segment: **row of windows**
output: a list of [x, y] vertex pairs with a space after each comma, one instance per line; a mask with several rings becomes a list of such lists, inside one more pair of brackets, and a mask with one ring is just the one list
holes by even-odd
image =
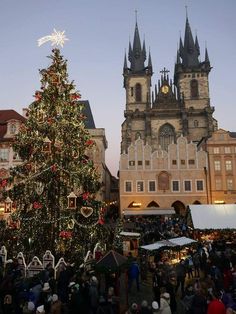
[[[222, 190], [223, 188], [223, 183], [221, 179], [220, 178], [216, 178], [218, 179], [215, 179], [215, 189], [218, 190]], [[229, 190], [234, 190], [234, 188], [233, 179], [226, 179], [226, 189]]]
[[[172, 180], [171, 183], [171, 188], [172, 192], [180, 192], [180, 181], [178, 180]], [[191, 192], [192, 190], [192, 180], [184, 180], [183, 183], [183, 190], [186, 192]], [[136, 181], [136, 192], [144, 192], [145, 190], [145, 185], [144, 181]], [[157, 188], [156, 181], [152, 180], [154, 181], [148, 181], [148, 192], [156, 192], [157, 190]], [[195, 187], [196, 191], [203, 191], [204, 189], [204, 181], [202, 180], [195, 180]], [[125, 181], [125, 192], [134, 192], [133, 187], [133, 181]]]
[[187, 74], [189, 75], [185, 74], [184, 77], [186, 78], [187, 77], [191, 78], [190, 77], [194, 78], [197, 77], [201, 77], [199, 76], [203, 77], [206, 75], [204, 73], [198, 74], [192, 73], [194, 74]]
[[[193, 165], [195, 164], [195, 160], [194, 159], [190, 159], [187, 161], [183, 159], [181, 159], [180, 162], [181, 165], [185, 165], [187, 162], [189, 165]], [[129, 162], [129, 166], [135, 166], [135, 162], [134, 160], [130, 160]], [[143, 165], [143, 161], [142, 160], [138, 160], [137, 163], [138, 166], [142, 166]], [[149, 166], [150, 164], [150, 160], [145, 160], [144, 162], [145, 166]], [[177, 165], [177, 160], [172, 160], [172, 165]]]
[[[233, 165], [232, 160], [225, 160], [225, 170], [228, 171], [232, 171], [233, 167]], [[221, 161], [219, 160], [215, 160], [214, 163], [214, 170], [217, 171], [221, 171]]]
[[[236, 147], [223, 147], [222, 149], [223, 149], [225, 154], [236, 153]], [[216, 154], [220, 154], [221, 149], [220, 148], [221, 147], [214, 147], [213, 149], [213, 153]]]

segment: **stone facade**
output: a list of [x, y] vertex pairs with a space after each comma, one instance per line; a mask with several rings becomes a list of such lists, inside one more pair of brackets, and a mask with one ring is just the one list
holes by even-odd
[[210, 190], [210, 203], [215, 204], [231, 204], [236, 203], [236, 133], [232, 133], [222, 129], [219, 129], [213, 133], [211, 137], [202, 142], [200, 146], [202, 146], [208, 153], [208, 174]]
[[[127, 153], [121, 154], [120, 163], [120, 202], [121, 214], [128, 209], [135, 209], [144, 210], [151, 207], [169, 208], [174, 207], [177, 212], [183, 214], [187, 205], [195, 203], [207, 203], [208, 195], [209, 194], [206, 175], [207, 171], [207, 153], [203, 150], [198, 150], [197, 145], [193, 143], [189, 143], [185, 137], [179, 137], [176, 144], [170, 144], [167, 151], [160, 148], [154, 151], [150, 145], [144, 143], [143, 139], [139, 139], [129, 146]], [[140, 204], [137, 208], [136, 204]]]

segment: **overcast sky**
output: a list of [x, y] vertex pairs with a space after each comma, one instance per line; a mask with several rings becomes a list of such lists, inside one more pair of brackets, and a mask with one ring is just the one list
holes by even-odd
[[205, 46], [207, 45], [210, 61], [213, 68], [209, 76], [211, 105], [215, 107], [214, 117], [218, 120], [220, 127], [230, 131], [236, 131], [235, 118], [236, 111], [235, 90], [236, 55], [236, 0], [60, 0], [0, 0], [0, 109], [14, 109], [20, 113], [34, 100], [32, 96], [40, 86], [40, 80], [38, 69], [47, 67], [49, 63], [47, 56], [51, 54], [51, 47], [49, 43], [37, 48], [37, 39], [52, 33], [53, 29], [66, 31], [66, 36], [70, 39], [61, 50], [63, 55], [68, 61], [69, 78], [74, 81], [83, 98], [89, 100], [95, 122], [96, 127], [105, 129], [108, 145], [106, 153], [106, 162], [112, 174], [116, 175], [118, 171], [121, 135], [121, 125], [124, 119], [125, 99], [125, 93], [122, 74], [124, 54], [128, 47], [129, 40], [133, 41], [135, 22], [135, 10], [137, 10], [138, 24], [141, 40], [145, 39], [147, 49], [151, 51], [154, 74], [152, 80], [152, 86], [156, 84], [160, 76], [159, 71], [164, 67], [170, 70], [170, 77], [172, 78], [180, 34], [184, 35], [186, 12], [185, 6], [188, 6], [188, 16], [193, 35], [197, 33], [201, 51], [201, 57], [203, 61]]

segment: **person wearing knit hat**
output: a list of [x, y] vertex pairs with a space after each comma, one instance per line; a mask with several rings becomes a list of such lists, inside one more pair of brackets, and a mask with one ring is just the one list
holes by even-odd
[[152, 304], [152, 314], [159, 314], [160, 313], [159, 310], [159, 305], [157, 301], [153, 301]]
[[37, 307], [36, 312], [36, 314], [45, 314], [44, 305], [39, 305], [41, 306]]

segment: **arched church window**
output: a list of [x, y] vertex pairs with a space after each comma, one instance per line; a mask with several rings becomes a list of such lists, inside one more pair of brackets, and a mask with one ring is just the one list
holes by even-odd
[[173, 143], [175, 142], [175, 131], [173, 127], [169, 124], [165, 124], [160, 128], [159, 133], [159, 143], [160, 145], [163, 150], [167, 150], [168, 146]]
[[199, 96], [198, 85], [198, 81], [194, 79], [195, 80], [191, 80], [190, 84], [191, 92], [191, 97], [193, 98], [197, 98]]
[[135, 86], [135, 100], [137, 101], [141, 101], [142, 97], [142, 89], [141, 84], [137, 83]]

